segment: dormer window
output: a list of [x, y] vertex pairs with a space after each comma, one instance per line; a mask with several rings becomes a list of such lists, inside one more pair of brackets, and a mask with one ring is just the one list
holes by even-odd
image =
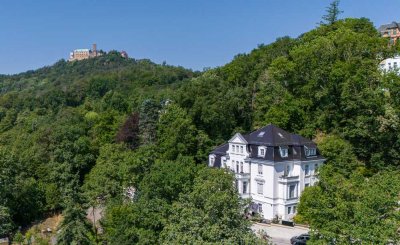
[[215, 157], [213, 156], [211, 156], [210, 159], [210, 166], [214, 166], [215, 161]]
[[315, 156], [316, 154], [316, 148], [309, 148], [305, 146], [305, 153], [307, 157], [310, 156]]
[[264, 157], [266, 152], [266, 147], [262, 146], [258, 147], [258, 156], [260, 157]]
[[286, 147], [280, 147], [280, 154], [282, 158], [284, 158], [288, 157], [288, 148]]

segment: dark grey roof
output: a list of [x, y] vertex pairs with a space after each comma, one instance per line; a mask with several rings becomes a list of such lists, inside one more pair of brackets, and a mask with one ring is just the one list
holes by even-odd
[[[307, 157], [305, 154], [305, 147], [316, 148], [316, 144], [312, 141], [297, 134], [292, 134], [274, 125], [271, 124], [245, 135], [242, 135], [248, 144], [248, 149], [250, 153], [250, 158], [267, 160], [272, 161], [285, 161], [298, 159], [303, 161], [313, 159], [323, 159], [318, 150], [317, 151], [317, 155]], [[214, 167], [221, 167], [221, 157], [226, 155], [229, 148], [229, 143], [226, 143], [215, 148], [211, 153], [215, 155]], [[288, 148], [288, 157], [282, 158], [280, 154], [280, 146], [284, 146]], [[262, 157], [258, 155], [258, 147], [261, 145], [266, 147], [265, 155]]]
[[384, 31], [388, 29], [394, 29], [399, 28], [400, 30], [400, 23], [394, 22], [393, 22], [389, 24], [381, 25], [378, 29], [379, 33], [380, 32]]
[[296, 134], [292, 134], [272, 124], [271, 124], [252, 132], [248, 135], [244, 135], [244, 137], [248, 142], [249, 144], [256, 145], [276, 146], [291, 145], [298, 145], [315, 146], [315, 143], [308, 139]]
[[223, 144], [219, 146], [218, 146], [211, 152], [212, 154], [221, 155], [225, 155], [229, 148], [229, 143], [224, 143], [226, 144]]
[[212, 167], [220, 168], [221, 166], [221, 157], [226, 155], [226, 153], [229, 148], [229, 143], [225, 143], [217, 147], [210, 153], [215, 155], [214, 161], [214, 165]]

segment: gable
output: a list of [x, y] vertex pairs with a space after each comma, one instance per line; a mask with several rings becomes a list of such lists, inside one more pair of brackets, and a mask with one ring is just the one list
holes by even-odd
[[248, 143], [244, 137], [239, 133], [237, 133], [227, 142], [231, 143], [235, 143], [246, 144]]

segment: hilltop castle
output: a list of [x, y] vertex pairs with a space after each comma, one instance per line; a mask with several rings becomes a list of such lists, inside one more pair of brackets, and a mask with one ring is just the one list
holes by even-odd
[[[86, 59], [100, 56], [106, 53], [101, 50], [99, 52], [97, 49], [97, 45], [93, 43], [91, 51], [90, 49], [76, 49], [71, 52], [70, 51], [70, 55], [68, 61], [77, 61]], [[119, 52], [122, 58], [128, 59], [129, 57], [126, 51], [121, 51]]]
[[92, 50], [88, 49], [76, 49], [72, 52], [70, 54], [69, 61], [81, 60], [91, 58], [96, 57], [101, 55], [101, 53], [97, 51], [97, 45], [95, 44], [92, 45]]

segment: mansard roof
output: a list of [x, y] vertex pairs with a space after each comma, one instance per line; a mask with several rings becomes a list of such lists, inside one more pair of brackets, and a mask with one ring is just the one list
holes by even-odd
[[[249, 156], [250, 158], [267, 160], [272, 161], [288, 161], [298, 159], [303, 161], [310, 160], [323, 159], [318, 150], [316, 155], [310, 156], [306, 156], [305, 147], [312, 148], [316, 148], [316, 144], [310, 140], [297, 134], [290, 133], [274, 125], [271, 124], [245, 135], [237, 134], [231, 139], [231, 141], [237, 137], [239, 137], [241, 142], [245, 142], [248, 146]], [[217, 147], [209, 154], [215, 154], [214, 167], [221, 167], [221, 157], [226, 155], [229, 148], [230, 141]], [[288, 146], [288, 156], [283, 158], [281, 156], [279, 146]], [[263, 157], [258, 156], [258, 146], [268, 146]]]
[[280, 146], [291, 145], [305, 145], [309, 147], [314, 147], [317, 145], [310, 140], [296, 134], [292, 134], [272, 124], [268, 125], [250, 133], [250, 134], [244, 136], [245, 139], [252, 145]]
[[229, 143], [225, 143], [225, 144], [220, 145], [214, 149], [211, 153], [214, 154], [221, 155], [225, 155], [227, 151], [229, 148]]

